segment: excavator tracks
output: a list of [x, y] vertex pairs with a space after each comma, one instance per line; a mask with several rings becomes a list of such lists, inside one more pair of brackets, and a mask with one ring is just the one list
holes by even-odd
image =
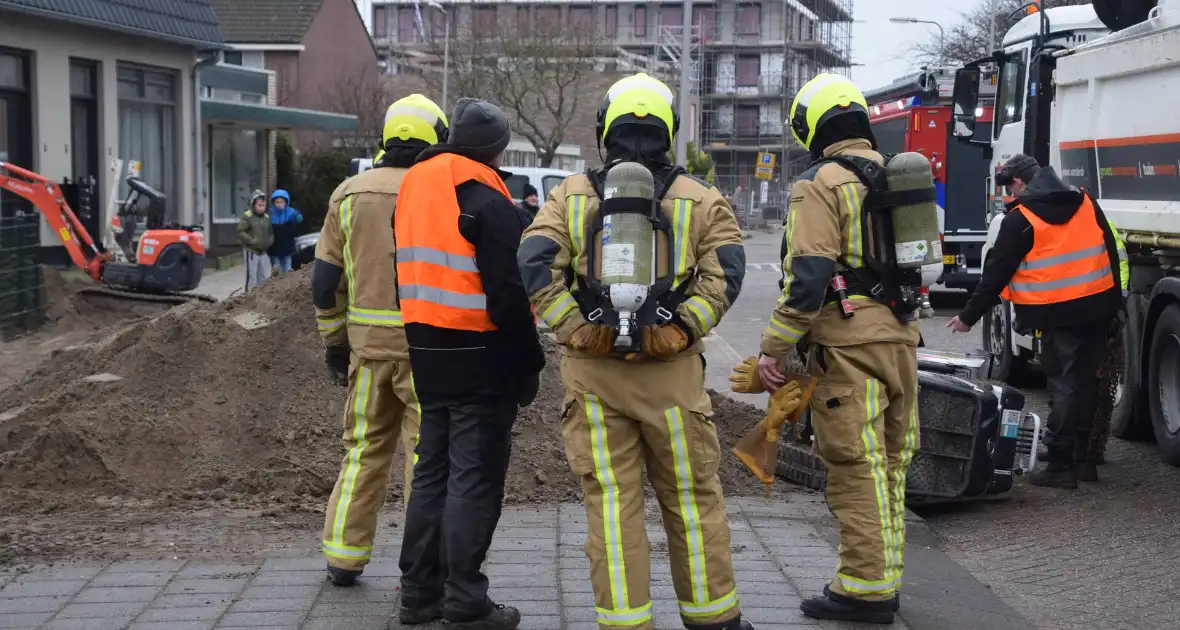
[[177, 305], [195, 301], [214, 303], [218, 300], [209, 295], [184, 293], [174, 293], [154, 294], [110, 287], [86, 287], [77, 292], [81, 294], [96, 295], [132, 300]]

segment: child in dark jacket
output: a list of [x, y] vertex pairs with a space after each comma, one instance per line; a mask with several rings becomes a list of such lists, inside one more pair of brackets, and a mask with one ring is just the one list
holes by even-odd
[[295, 252], [295, 244], [297, 225], [301, 223], [303, 219], [302, 214], [290, 205], [290, 195], [285, 189], [276, 189], [271, 195], [271, 206], [270, 211], [274, 240], [268, 252], [272, 261], [277, 265], [279, 273], [285, 273], [292, 270], [292, 259]]

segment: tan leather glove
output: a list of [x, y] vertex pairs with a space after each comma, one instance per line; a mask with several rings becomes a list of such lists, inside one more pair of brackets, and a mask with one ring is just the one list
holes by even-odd
[[650, 356], [663, 359], [668, 359], [684, 351], [688, 345], [688, 335], [675, 324], [667, 324], [662, 326], [652, 325], [646, 328], [642, 343], [643, 352]]
[[572, 333], [567, 344], [571, 348], [583, 351], [592, 356], [608, 356], [612, 351], [615, 334], [612, 328], [598, 324], [586, 323]]
[[731, 384], [731, 391], [738, 393], [756, 394], [765, 392], [766, 390], [759, 377], [757, 371], [758, 357], [747, 357], [739, 364], [732, 369], [732, 374], [728, 377]]
[[776, 442], [782, 427], [790, 415], [798, 409], [802, 401], [803, 393], [798, 383], [794, 381], [790, 381], [771, 395], [768, 409], [764, 424], [766, 428], [768, 441]]

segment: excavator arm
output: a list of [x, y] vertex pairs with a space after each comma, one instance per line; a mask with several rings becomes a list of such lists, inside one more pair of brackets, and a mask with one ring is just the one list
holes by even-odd
[[7, 162], [0, 161], [0, 187], [27, 199], [39, 211], [62, 242], [75, 265], [85, 272], [97, 283], [102, 283], [103, 266], [112, 258], [99, 249], [66, 201], [59, 186], [41, 175]]

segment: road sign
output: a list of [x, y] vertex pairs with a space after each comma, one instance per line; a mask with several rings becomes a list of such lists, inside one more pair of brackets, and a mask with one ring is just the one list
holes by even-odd
[[768, 167], [758, 166], [756, 168], [755, 177], [760, 180], [767, 181], [773, 180], [774, 176], [774, 171], [773, 167]]
[[775, 166], [776, 160], [776, 154], [765, 152], [760, 152], [758, 155], [758, 167], [767, 167], [771, 169]]

